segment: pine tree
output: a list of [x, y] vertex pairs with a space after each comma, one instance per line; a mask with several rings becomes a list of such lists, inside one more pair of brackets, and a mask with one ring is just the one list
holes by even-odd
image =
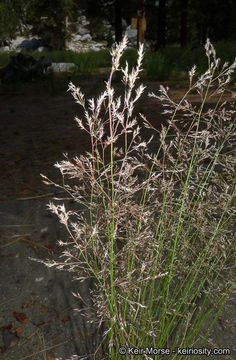
[[11, 2], [7, 0], [0, 0], [0, 43], [3, 43], [3, 41], [12, 39], [14, 37], [17, 30], [19, 24], [19, 20], [13, 6], [12, 2]]
[[52, 48], [60, 50], [65, 48], [65, 41], [69, 38], [70, 34], [70, 29], [67, 25], [67, 19], [72, 19], [75, 14], [78, 10], [74, 5], [74, 0], [32, 0], [32, 6], [29, 15], [30, 21], [33, 26], [33, 33], [38, 35], [42, 37]]

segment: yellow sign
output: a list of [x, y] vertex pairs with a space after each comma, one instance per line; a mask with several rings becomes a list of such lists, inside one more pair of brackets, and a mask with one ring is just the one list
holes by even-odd
[[146, 18], [144, 17], [140, 18], [131, 18], [131, 29], [135, 29], [137, 30], [139, 26], [139, 30], [144, 31], [146, 31]]
[[131, 29], [137, 29], [137, 25], [138, 19], [136, 18], [131, 18]]

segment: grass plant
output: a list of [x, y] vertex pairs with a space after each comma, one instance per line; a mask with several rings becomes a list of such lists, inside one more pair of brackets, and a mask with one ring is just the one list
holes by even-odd
[[172, 74], [174, 69], [173, 64], [168, 60], [167, 59], [162, 52], [154, 52], [156, 53], [151, 53], [146, 57], [146, 61], [145, 65], [146, 75], [148, 79], [162, 81], [169, 80], [172, 78]]
[[[157, 94], [148, 94], [163, 104], [164, 113], [169, 117], [168, 125], [159, 131], [155, 129], [144, 115], [140, 114], [144, 127], [149, 128], [158, 139], [160, 144], [154, 153], [148, 150], [153, 138], [142, 138], [143, 130], [133, 116], [134, 107], [144, 90], [143, 85], [135, 86], [142, 70], [143, 46], [139, 47], [136, 67], [129, 71], [129, 66], [120, 67], [120, 60], [127, 44], [125, 36], [121, 43], [111, 50], [112, 68], [104, 91], [98, 98], [86, 100], [80, 89], [70, 82], [69, 88], [76, 102], [84, 108], [84, 119], [75, 118], [79, 128], [91, 138], [91, 152], [69, 159], [65, 153], [65, 159], [54, 166], [60, 170], [63, 180], [61, 184], [57, 184], [43, 175], [44, 183], [63, 189], [78, 206], [78, 212], [56, 200], [48, 205], [49, 209], [58, 216], [61, 223], [65, 225], [69, 235], [69, 241], [59, 243], [64, 249], [61, 261], [43, 261], [47, 266], [74, 272], [75, 278], [79, 282], [89, 278], [95, 280], [91, 295], [93, 303], [93, 320], [100, 329], [103, 340], [101, 344], [102, 352], [93, 354], [95, 359], [122, 359], [122, 349], [128, 353], [128, 348], [148, 349], [137, 356], [130, 352], [129, 359], [163, 359], [160, 349], [169, 348], [169, 359], [193, 359], [197, 357], [177, 353], [177, 348], [201, 347], [205, 344], [210, 330], [233, 289], [235, 247], [233, 243], [233, 222], [235, 214], [235, 158], [232, 147], [236, 137], [235, 125], [235, 113], [231, 102], [223, 103], [222, 98], [236, 66], [236, 61], [231, 65], [221, 64], [209, 39], [205, 46], [208, 70], [197, 78], [195, 65], [189, 73], [189, 88], [179, 103], [172, 100], [166, 87], [161, 86]], [[112, 83], [115, 72], [122, 72], [124, 88], [123, 95], [117, 98]], [[192, 105], [188, 98], [192, 91], [199, 93], [199, 106]], [[207, 101], [217, 95], [214, 107], [210, 108]], [[208, 329], [203, 328], [206, 321], [210, 322]], [[78, 293], [73, 295], [81, 299], [78, 286]], [[86, 313], [86, 306], [79, 311]]]

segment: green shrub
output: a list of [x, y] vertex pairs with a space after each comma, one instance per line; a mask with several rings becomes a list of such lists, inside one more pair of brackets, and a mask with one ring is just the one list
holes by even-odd
[[10, 62], [11, 58], [12, 55], [13, 57], [14, 53], [2, 52], [0, 52], [0, 67], [4, 67], [5, 66]]
[[146, 75], [148, 79], [161, 81], [168, 80], [170, 79], [173, 71], [173, 66], [164, 55], [164, 54], [160, 52], [155, 52], [157, 53], [149, 53], [147, 57], [146, 58], [145, 65]]

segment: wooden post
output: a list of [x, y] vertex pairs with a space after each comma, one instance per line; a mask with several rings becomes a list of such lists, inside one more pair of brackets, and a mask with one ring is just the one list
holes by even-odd
[[136, 29], [137, 31], [137, 48], [139, 47], [139, 43], [143, 43], [144, 41], [144, 33], [146, 30], [146, 22], [145, 13], [143, 13], [141, 17], [133, 18], [131, 20], [131, 29]]
[[137, 48], [139, 47], [139, 43], [143, 43], [144, 41], [144, 33], [146, 30], [146, 20], [144, 16], [143, 16], [139, 18], [138, 17], [137, 24]]

